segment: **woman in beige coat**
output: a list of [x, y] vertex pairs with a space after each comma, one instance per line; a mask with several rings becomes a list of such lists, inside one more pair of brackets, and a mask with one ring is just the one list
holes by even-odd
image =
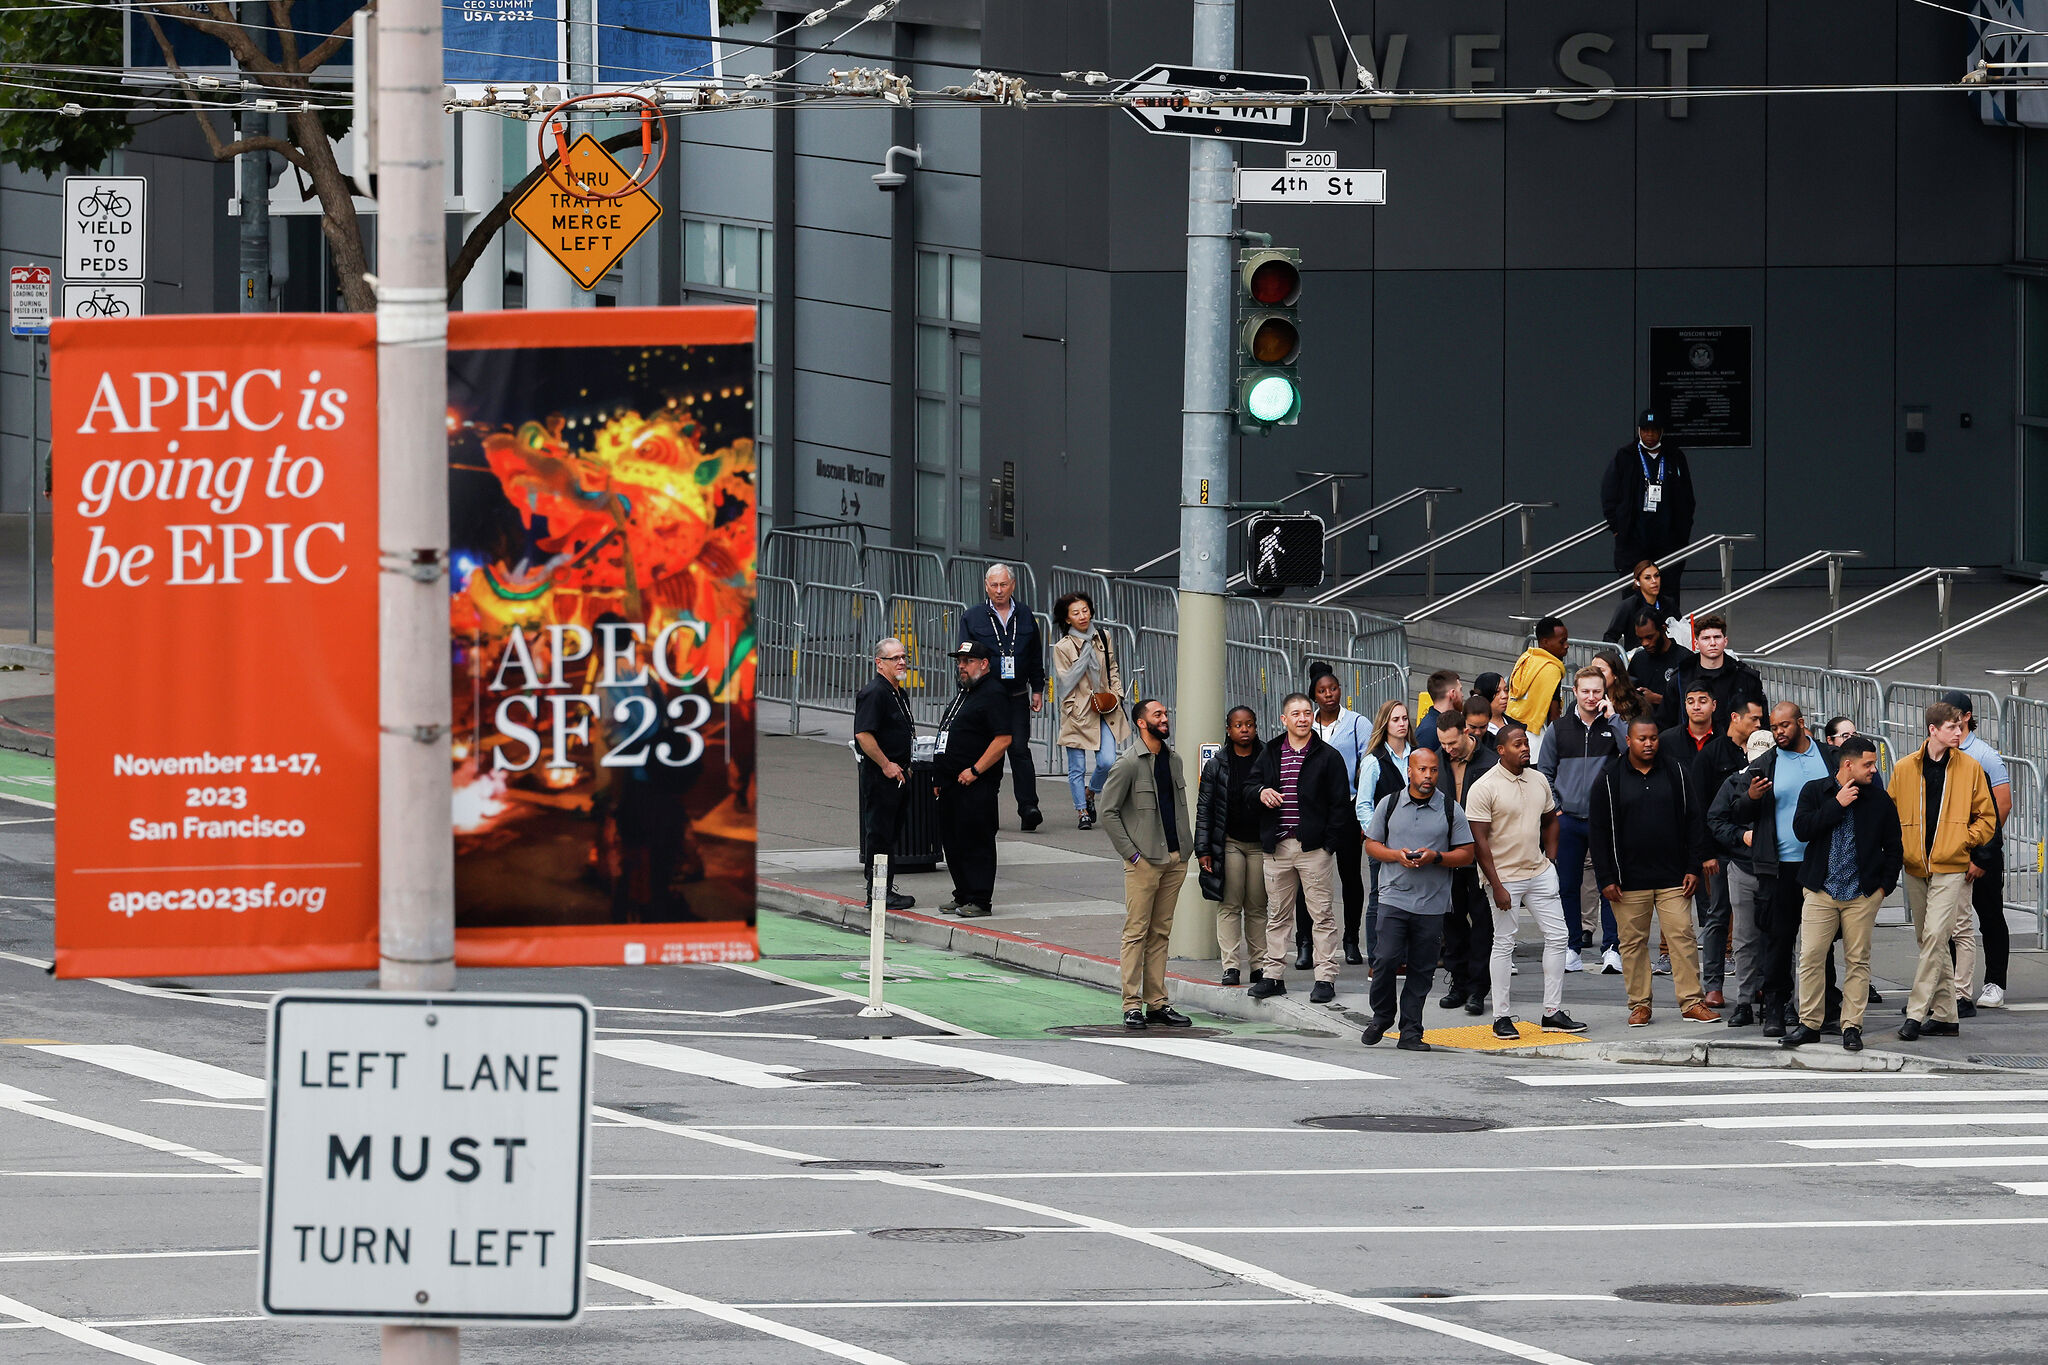
[[[1061, 633], [1053, 647], [1054, 689], [1059, 702], [1060, 726], [1056, 742], [1066, 750], [1069, 785], [1081, 830], [1093, 829], [1096, 823], [1096, 799], [1118, 753], [1133, 737], [1125, 714], [1127, 701], [1123, 665], [1106, 634], [1094, 628], [1093, 603], [1086, 593], [1067, 593], [1054, 604], [1052, 618]], [[1095, 707], [1097, 696], [1107, 693], [1114, 700], [1105, 712]]]

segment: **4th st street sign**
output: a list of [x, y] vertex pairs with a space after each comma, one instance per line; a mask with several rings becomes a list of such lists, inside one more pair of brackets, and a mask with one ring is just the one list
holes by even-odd
[[1254, 93], [1305, 94], [1311, 87], [1306, 76], [1207, 69], [1157, 63], [1115, 89], [1115, 94], [1132, 97], [1133, 102], [1121, 106], [1148, 131], [1160, 134], [1299, 146], [1307, 140], [1308, 116], [1307, 107], [1216, 105], [1203, 102], [1204, 92], [1232, 95]]

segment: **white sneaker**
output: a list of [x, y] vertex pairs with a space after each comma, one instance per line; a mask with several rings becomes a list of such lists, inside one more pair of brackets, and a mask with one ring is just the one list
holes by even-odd
[[1584, 965], [1580, 952], [1568, 950], [1565, 956], [1565, 971], [1569, 974], [1584, 971]]
[[1511, 964], [1511, 969], [1510, 967], [1511, 976], [1515, 975], [1519, 975], [1519, 966]]
[[2005, 1006], [2005, 995], [2003, 989], [1995, 984], [1986, 984], [1975, 1002], [1981, 1008], [1996, 1008]]
[[1602, 953], [1602, 974], [1621, 974], [1623, 970], [1622, 962], [1617, 949], [1609, 948]]

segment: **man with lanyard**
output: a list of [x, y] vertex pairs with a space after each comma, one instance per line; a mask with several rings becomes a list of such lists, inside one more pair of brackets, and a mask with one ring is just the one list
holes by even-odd
[[1016, 803], [1023, 831], [1035, 830], [1042, 824], [1031, 747], [1031, 717], [1043, 707], [1046, 680], [1043, 645], [1030, 605], [1015, 600], [1016, 576], [1006, 564], [992, 564], [983, 576], [986, 600], [961, 614], [958, 642], [982, 644], [992, 662], [992, 672], [1007, 699], [1006, 710]]
[[[1678, 446], [1662, 442], [1663, 415], [1650, 407], [1639, 414], [1637, 442], [1619, 447], [1602, 481], [1602, 501], [1606, 522], [1615, 535], [1614, 560], [1617, 573], [1628, 577], [1643, 560], [1660, 561], [1685, 546], [1691, 538], [1695, 509], [1695, 494], [1686, 455]], [[1684, 563], [1676, 561], [1663, 570], [1663, 594], [1674, 613], [1679, 609]], [[1637, 592], [1632, 580], [1627, 591]]]
[[943, 853], [954, 884], [954, 896], [940, 907], [942, 913], [969, 918], [989, 916], [997, 870], [996, 835], [1004, 753], [1013, 746], [1003, 685], [993, 676], [990, 652], [983, 645], [969, 640], [952, 650], [960, 689], [941, 719], [934, 765]]
[[[915, 732], [914, 723], [902, 685], [908, 673], [908, 651], [900, 640], [893, 637], [878, 641], [874, 658], [876, 674], [855, 698], [854, 739], [859, 755], [861, 843], [871, 898], [874, 855], [894, 855]], [[897, 910], [914, 908], [914, 898], [893, 888], [894, 858], [886, 891], [888, 909]]]

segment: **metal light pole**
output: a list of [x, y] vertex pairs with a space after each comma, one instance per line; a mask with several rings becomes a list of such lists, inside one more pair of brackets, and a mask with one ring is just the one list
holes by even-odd
[[[447, 739], [452, 707], [447, 672], [446, 265], [443, 205], [442, 17], [437, 0], [380, 0], [376, 89], [379, 191], [378, 366], [380, 743], [380, 986], [392, 990], [448, 990], [454, 983], [452, 792]], [[382, 1360], [388, 1365], [455, 1365], [460, 1338], [454, 1327], [384, 1327]]]
[[[1231, 413], [1229, 344], [1234, 202], [1234, 148], [1224, 140], [1199, 138], [1190, 142], [1189, 209], [1180, 532], [1179, 629], [1176, 675], [1176, 742], [1183, 756], [1198, 756], [1202, 743], [1223, 741], [1225, 609]], [[1191, 65], [1227, 70], [1235, 64], [1236, 0], [1195, 0]], [[1211, 959], [1219, 954], [1214, 915], [1207, 912], [1197, 878], [1190, 876], [1183, 884], [1169, 943], [1172, 956]], [[1182, 829], [1192, 829], [1192, 813], [1184, 811]]]
[[[245, 313], [267, 312], [270, 308], [271, 225], [268, 210], [269, 178], [269, 152], [249, 151], [240, 156], [239, 175], [240, 219], [238, 237], [239, 280], [238, 311]], [[250, 109], [243, 113], [239, 127], [243, 138], [271, 132], [269, 115]], [[240, 7], [241, 21], [248, 26], [268, 23], [271, 12], [256, 0], [245, 0]]]

